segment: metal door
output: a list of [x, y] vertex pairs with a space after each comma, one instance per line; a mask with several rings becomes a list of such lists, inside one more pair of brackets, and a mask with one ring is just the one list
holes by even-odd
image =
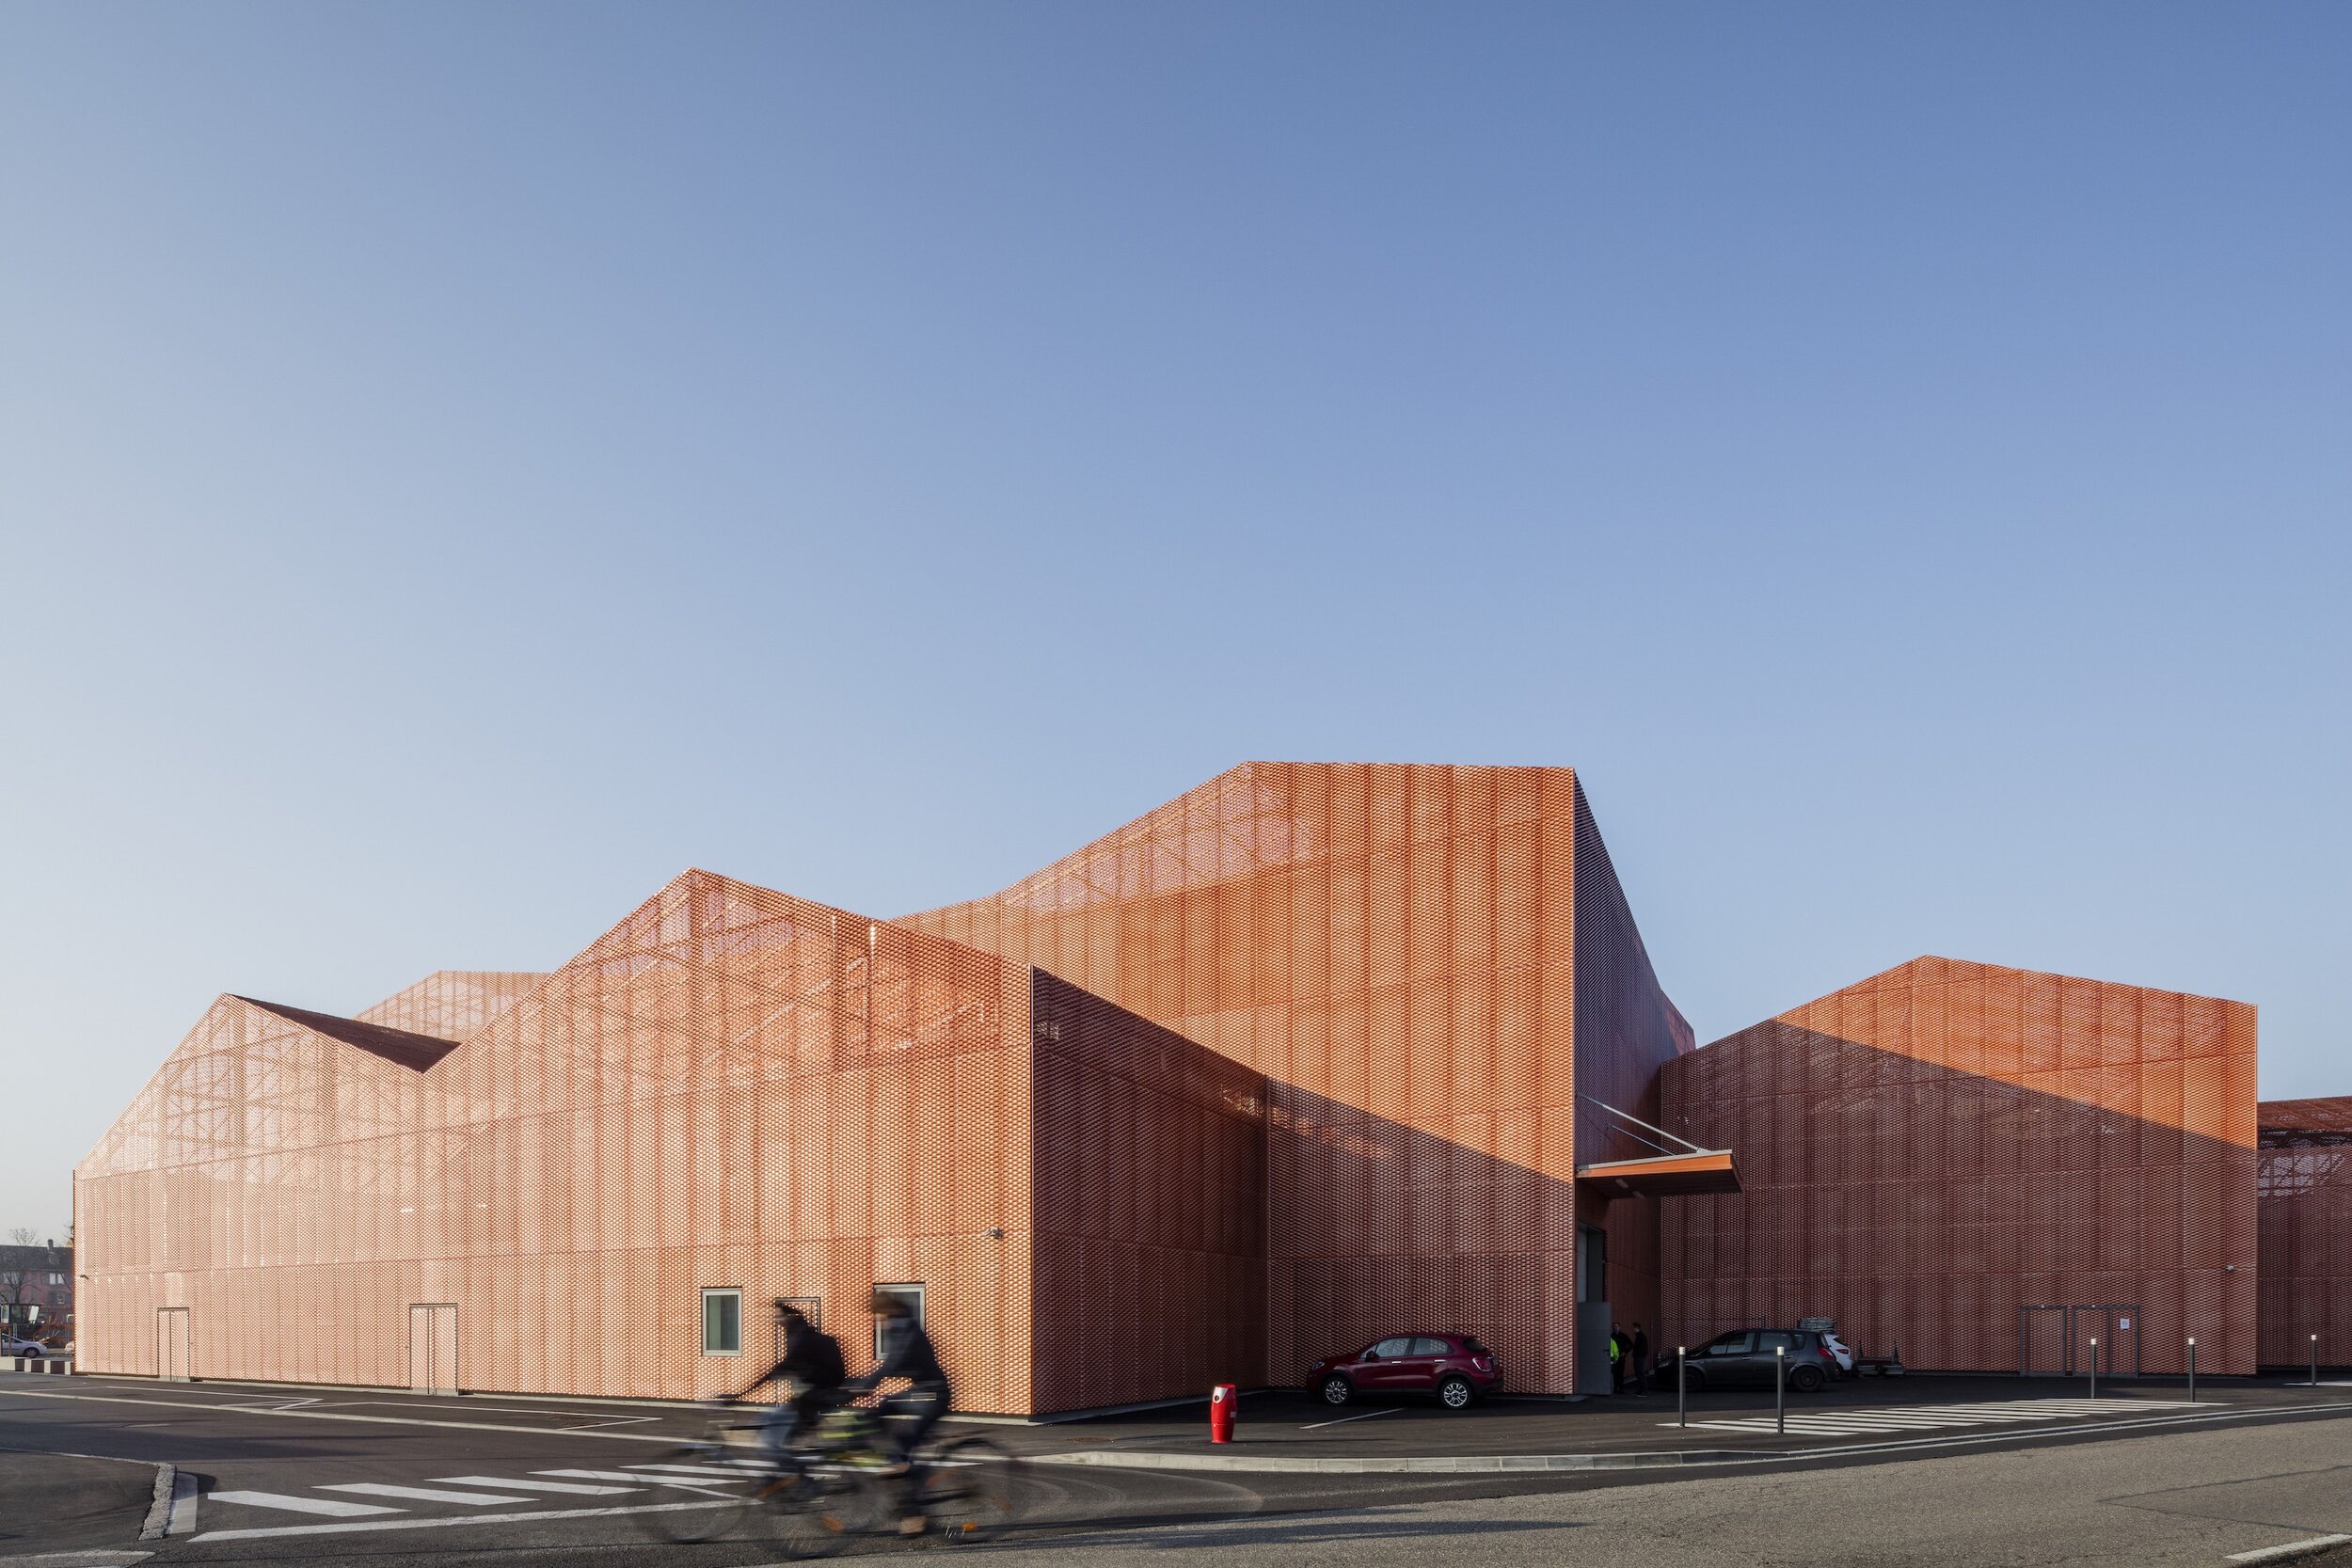
[[1611, 1304], [1605, 1300], [1578, 1302], [1576, 1328], [1576, 1386], [1579, 1392], [1589, 1395], [1605, 1395], [1613, 1392], [1613, 1382], [1607, 1348], [1613, 1323]]
[[2103, 1304], [2078, 1306], [2073, 1308], [2076, 1350], [2085, 1369], [2090, 1367], [2090, 1338], [2097, 1338], [2097, 1369], [2101, 1375], [2138, 1375], [2141, 1369], [2140, 1337], [2141, 1314], [2137, 1304]]
[[2073, 1312], [2071, 1307], [2054, 1305], [2020, 1307], [2019, 1315], [2020, 1375], [2063, 1375], [2072, 1372], [2073, 1362], [2071, 1332]]
[[409, 1362], [409, 1385], [413, 1391], [453, 1395], [457, 1390], [456, 1367], [456, 1307], [453, 1304], [415, 1304], [410, 1308]]
[[189, 1320], [187, 1307], [169, 1307], [157, 1309], [157, 1377], [166, 1381], [190, 1381], [192, 1374]]

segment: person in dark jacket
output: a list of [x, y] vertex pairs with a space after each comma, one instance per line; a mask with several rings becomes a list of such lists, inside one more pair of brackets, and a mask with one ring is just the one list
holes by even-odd
[[[843, 1386], [853, 1395], [862, 1395], [893, 1379], [903, 1379], [908, 1386], [885, 1397], [878, 1410], [893, 1446], [893, 1463], [883, 1475], [910, 1476], [912, 1455], [950, 1406], [953, 1391], [926, 1332], [902, 1295], [876, 1291], [870, 1306], [880, 1324], [881, 1356], [875, 1368]], [[910, 1511], [900, 1526], [902, 1533], [919, 1534], [926, 1526], [922, 1514]]]
[[1643, 1324], [1637, 1321], [1632, 1326], [1629, 1350], [1630, 1375], [1634, 1393], [1638, 1396], [1646, 1396], [1649, 1391], [1649, 1377], [1651, 1355], [1651, 1346]]
[[761, 1424], [763, 1438], [771, 1454], [780, 1458], [796, 1433], [813, 1428], [823, 1416], [845, 1402], [846, 1368], [837, 1341], [814, 1326], [798, 1307], [784, 1300], [775, 1302], [776, 1320], [784, 1334], [783, 1353], [777, 1363], [733, 1399], [739, 1403], [771, 1382], [787, 1384], [793, 1391], [789, 1401], [775, 1407]]

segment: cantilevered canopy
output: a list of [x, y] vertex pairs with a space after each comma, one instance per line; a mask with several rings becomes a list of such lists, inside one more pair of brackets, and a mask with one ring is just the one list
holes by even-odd
[[1578, 1168], [1578, 1185], [1606, 1196], [1654, 1196], [1736, 1193], [1741, 1190], [1733, 1153], [1727, 1150], [1704, 1150], [1597, 1164]]
[[1724, 1149], [1708, 1149], [1586, 1095], [1584, 1101], [1614, 1119], [1619, 1132], [1660, 1151], [1654, 1155], [1579, 1165], [1576, 1179], [1581, 1189], [1600, 1197], [1680, 1196], [1738, 1193], [1741, 1190], [1733, 1152]]

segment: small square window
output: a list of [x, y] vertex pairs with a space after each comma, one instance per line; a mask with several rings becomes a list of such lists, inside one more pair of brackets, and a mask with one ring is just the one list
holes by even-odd
[[741, 1354], [741, 1309], [742, 1292], [739, 1288], [705, 1289], [702, 1292], [702, 1354], [708, 1355], [737, 1355]]
[[[921, 1327], [925, 1323], [925, 1286], [919, 1283], [899, 1283], [896, 1284], [880, 1284], [875, 1287], [875, 1293], [898, 1299], [904, 1304], [914, 1323]], [[883, 1354], [882, 1338], [883, 1318], [878, 1314], [874, 1323], [875, 1354], [878, 1358]]]

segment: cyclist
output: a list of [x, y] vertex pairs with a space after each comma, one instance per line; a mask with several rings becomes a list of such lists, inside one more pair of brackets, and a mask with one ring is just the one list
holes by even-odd
[[[929, 1338], [903, 1297], [877, 1290], [870, 1306], [880, 1323], [881, 1358], [870, 1371], [843, 1385], [846, 1393], [864, 1394], [893, 1379], [904, 1379], [909, 1386], [884, 1398], [878, 1412], [892, 1446], [892, 1465], [882, 1473], [888, 1476], [912, 1477], [912, 1458], [918, 1446], [949, 1407], [953, 1391]], [[914, 1511], [910, 1491], [909, 1511], [900, 1523], [901, 1534], [921, 1534], [926, 1528], [925, 1515]]]
[[844, 1359], [836, 1339], [814, 1326], [798, 1307], [781, 1298], [774, 1303], [776, 1322], [784, 1332], [784, 1353], [776, 1364], [733, 1399], [738, 1403], [770, 1382], [788, 1382], [795, 1389], [789, 1402], [775, 1406], [761, 1422], [762, 1436], [771, 1459], [781, 1465], [795, 1433], [812, 1429], [829, 1412], [846, 1402]]

